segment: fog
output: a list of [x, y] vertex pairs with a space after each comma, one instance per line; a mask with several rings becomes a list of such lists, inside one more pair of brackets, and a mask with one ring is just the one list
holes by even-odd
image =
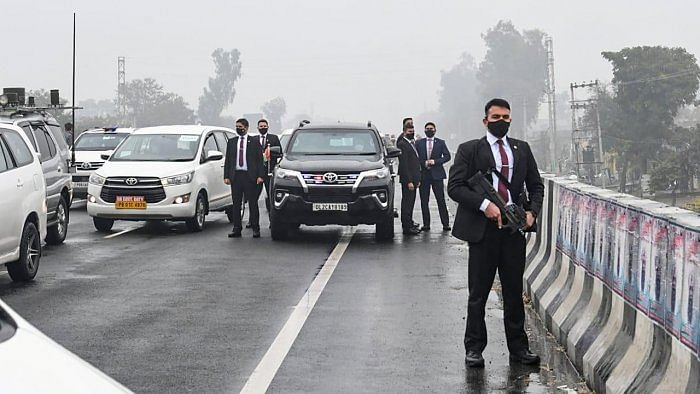
[[64, 96], [70, 97], [72, 12], [77, 12], [77, 99], [114, 99], [117, 81], [117, 56], [126, 56], [126, 80], [153, 77], [167, 89], [182, 96], [195, 111], [199, 97], [213, 71], [211, 53], [215, 48], [240, 49], [243, 73], [236, 85], [236, 99], [222, 115], [232, 116], [259, 111], [262, 103], [278, 95], [287, 101], [287, 120], [300, 113], [320, 118], [364, 121], [370, 119], [387, 131], [397, 131], [404, 116], [425, 114], [437, 110], [441, 71], [451, 68], [465, 51], [480, 62], [486, 50], [480, 35], [502, 19], [511, 20], [518, 29], [539, 29], [554, 37], [557, 88], [564, 91], [570, 82], [596, 79], [611, 80], [611, 64], [601, 57], [601, 51], [615, 51], [627, 46], [646, 45], [682, 46], [693, 54], [700, 54], [700, 28], [697, 21], [700, 3], [689, 1], [590, 1], [577, 3], [558, 1], [509, 1], [489, 2], [445, 1], [231, 1], [163, 2], [129, 1], [112, 2], [47, 0], [3, 2], [0, 23], [5, 48], [0, 65], [0, 85], [61, 89]]

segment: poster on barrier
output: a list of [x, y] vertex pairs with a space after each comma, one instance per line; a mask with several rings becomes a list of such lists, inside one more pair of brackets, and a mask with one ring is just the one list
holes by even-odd
[[639, 240], [640, 242], [639, 232], [640, 212], [636, 210], [628, 208], [627, 211], [626, 247], [626, 257], [623, 263], [625, 271], [624, 278], [624, 298], [633, 305], [636, 304], [637, 290], [637, 275], [639, 264]]
[[652, 253], [653, 224], [654, 218], [647, 214], [639, 213], [639, 229], [640, 233], [639, 244], [639, 264], [637, 273], [636, 288], [636, 308], [648, 315], [649, 309], [651, 271], [653, 270]]
[[666, 275], [666, 301], [665, 303], [666, 315], [664, 324], [667, 331], [676, 338], [680, 338], [680, 333], [682, 293], [681, 289], [682, 283], [685, 253], [684, 239], [685, 235], [685, 229], [675, 224], [670, 224], [668, 230], [669, 248]]
[[581, 226], [580, 221], [581, 215], [579, 209], [579, 202], [580, 194], [571, 191], [571, 221], [570, 225], [571, 231], [571, 235], [569, 239], [569, 245], [567, 249], [567, 253], [572, 261], [576, 264], [580, 264], [580, 261], [576, 257], [576, 251], [578, 247], [580, 234], [580, 228]]
[[566, 189], [560, 186], [559, 191], [559, 195], [560, 217], [557, 234], [557, 248], [563, 253], [567, 253], [570, 242], [569, 238], [570, 234], [571, 213], [571, 209], [570, 205], [571, 201], [570, 196], [571, 193]]
[[612, 257], [614, 267], [612, 277], [613, 278], [611, 287], [618, 295], [624, 295], [625, 275], [627, 271], [627, 247], [626, 243], [627, 239], [627, 211], [625, 207], [616, 204], [612, 204], [614, 212], [614, 225], [611, 226], [614, 233], [614, 241], [611, 249], [613, 250]]
[[648, 272], [649, 282], [649, 315], [651, 319], [663, 325], [665, 316], [665, 309], [666, 285], [665, 287], [668, 252], [668, 220], [660, 218], [653, 218], [652, 223], [652, 247], [649, 261], [650, 265]]
[[681, 310], [681, 341], [697, 354], [700, 347], [698, 343], [700, 324], [700, 313], [698, 304], [700, 304], [700, 293], [697, 288], [700, 277], [700, 233], [688, 230], [685, 234], [685, 262], [683, 276], [683, 300]]
[[592, 253], [591, 262], [592, 272], [594, 276], [602, 280], [604, 277], [604, 271], [602, 251], [603, 251], [606, 221], [605, 216], [605, 211], [606, 205], [604, 200], [596, 199], [591, 198], [591, 212], [593, 217], [592, 222], [593, 228], [592, 235], [591, 255]]
[[592, 263], [592, 253], [594, 241], [594, 224], [592, 208], [593, 206], [592, 197], [583, 194], [579, 196], [579, 201], [578, 205], [579, 209], [579, 240], [576, 251], [576, 257], [581, 265], [591, 274], [593, 270]]
[[605, 221], [604, 230], [601, 254], [603, 261], [603, 272], [604, 282], [612, 289], [615, 280], [614, 255], [616, 247], [615, 243], [616, 241], [616, 224], [617, 214], [616, 216], [617, 206], [613, 202], [605, 201], [604, 204], [604, 215]]

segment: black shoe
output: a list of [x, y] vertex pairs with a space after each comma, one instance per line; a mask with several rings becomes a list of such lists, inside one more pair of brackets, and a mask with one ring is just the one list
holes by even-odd
[[443, 231], [451, 231], [452, 229], [449, 225], [447, 226], [443, 226]]
[[413, 227], [405, 229], [403, 231], [404, 236], [405, 235], [410, 235], [414, 236], [420, 234], [420, 230], [417, 229]]
[[421, 231], [427, 232], [425, 231], [430, 231], [431, 227], [429, 226], [423, 226], [421, 229]]
[[228, 234], [228, 238], [239, 238], [243, 235], [241, 235], [241, 231], [235, 230]]
[[466, 365], [471, 368], [483, 368], [484, 366], [484, 358], [483, 358], [481, 353], [474, 351], [471, 350], [466, 353], [465, 362]]
[[532, 365], [540, 363], [540, 357], [532, 352], [528, 349], [513, 353], [510, 354], [510, 359], [511, 361], [526, 365]]
[[261, 235], [259, 230], [253, 230], [253, 238], [260, 238]]

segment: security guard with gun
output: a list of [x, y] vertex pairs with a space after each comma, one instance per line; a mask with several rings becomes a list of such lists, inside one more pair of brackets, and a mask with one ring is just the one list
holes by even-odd
[[[525, 315], [522, 297], [522, 282], [525, 265], [525, 238], [523, 232], [535, 229], [535, 219], [541, 210], [544, 194], [544, 185], [529, 145], [524, 141], [506, 137], [512, 119], [509, 102], [502, 99], [493, 99], [486, 104], [483, 122], [488, 131], [485, 137], [463, 143], [459, 148], [449, 174], [448, 195], [459, 204], [452, 233], [456, 238], [469, 242], [468, 281], [469, 295], [465, 336], [466, 364], [470, 367], [484, 367], [483, 351], [487, 344], [487, 334], [485, 322], [485, 307], [497, 270], [500, 278], [504, 307], [504, 321], [507, 343], [511, 361], [526, 364], [538, 364], [541, 358], [531, 352], [525, 330]], [[491, 177], [485, 186], [483, 180], [496, 173]]]

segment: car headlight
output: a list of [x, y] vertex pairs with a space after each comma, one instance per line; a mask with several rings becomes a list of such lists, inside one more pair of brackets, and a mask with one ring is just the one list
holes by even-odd
[[89, 176], [89, 183], [94, 184], [99, 186], [103, 185], [106, 179], [106, 178], [99, 175], [95, 173], [94, 173]]
[[388, 169], [386, 168], [383, 168], [379, 169], [367, 171], [362, 172], [363, 179], [366, 180], [376, 180], [383, 179], [389, 176], [390, 174]]
[[276, 174], [277, 178], [284, 179], [298, 179], [301, 177], [301, 173], [298, 171], [279, 168], [276, 170]]
[[189, 173], [173, 176], [161, 179], [161, 184], [164, 186], [168, 186], [186, 184], [192, 182], [194, 172], [189, 172]]

